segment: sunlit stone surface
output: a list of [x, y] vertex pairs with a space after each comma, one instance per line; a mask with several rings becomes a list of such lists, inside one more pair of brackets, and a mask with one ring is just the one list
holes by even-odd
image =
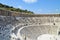
[[38, 40], [60, 40], [60, 38], [59, 37], [55, 35], [43, 34], [44, 35], [40, 35], [37, 39]]
[[[60, 40], [60, 39], [59, 39], [60, 37], [59, 36], [60, 35], [60, 17], [14, 17], [14, 16], [0, 16], [0, 40], [44, 40], [45, 39], [45, 40]], [[44, 34], [46, 34], [45, 36]], [[56, 38], [54, 38], [55, 36]], [[54, 35], [54, 36], [51, 36]], [[43, 39], [43, 38], [45, 38]], [[48, 34], [48, 35], [47, 35]], [[56, 36], [57, 36], [57, 37]], [[40, 38], [41, 37], [41, 38]]]

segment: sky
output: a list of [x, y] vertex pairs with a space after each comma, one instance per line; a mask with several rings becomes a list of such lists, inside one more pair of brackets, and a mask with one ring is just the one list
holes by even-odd
[[60, 13], [60, 0], [0, 0], [0, 3], [4, 4], [15, 7], [16, 8], [24, 9], [25, 10], [26, 9], [30, 11], [32, 11], [36, 14], [45, 14], [49, 13], [54, 14], [52, 13], [56, 14], [54, 13]]

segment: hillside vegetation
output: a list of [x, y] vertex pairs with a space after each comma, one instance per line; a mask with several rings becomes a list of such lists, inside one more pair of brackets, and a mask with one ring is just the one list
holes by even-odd
[[19, 8], [15, 8], [11, 6], [10, 6], [0, 3], [0, 9], [3, 9], [13, 11], [20, 12], [24, 12], [26, 14], [35, 14], [31, 11], [25, 10]]

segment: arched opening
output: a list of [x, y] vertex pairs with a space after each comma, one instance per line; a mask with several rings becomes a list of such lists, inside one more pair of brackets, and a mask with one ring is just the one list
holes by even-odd
[[60, 35], [60, 31], [59, 30], [58, 35]]
[[55, 25], [55, 23], [52, 24]]

